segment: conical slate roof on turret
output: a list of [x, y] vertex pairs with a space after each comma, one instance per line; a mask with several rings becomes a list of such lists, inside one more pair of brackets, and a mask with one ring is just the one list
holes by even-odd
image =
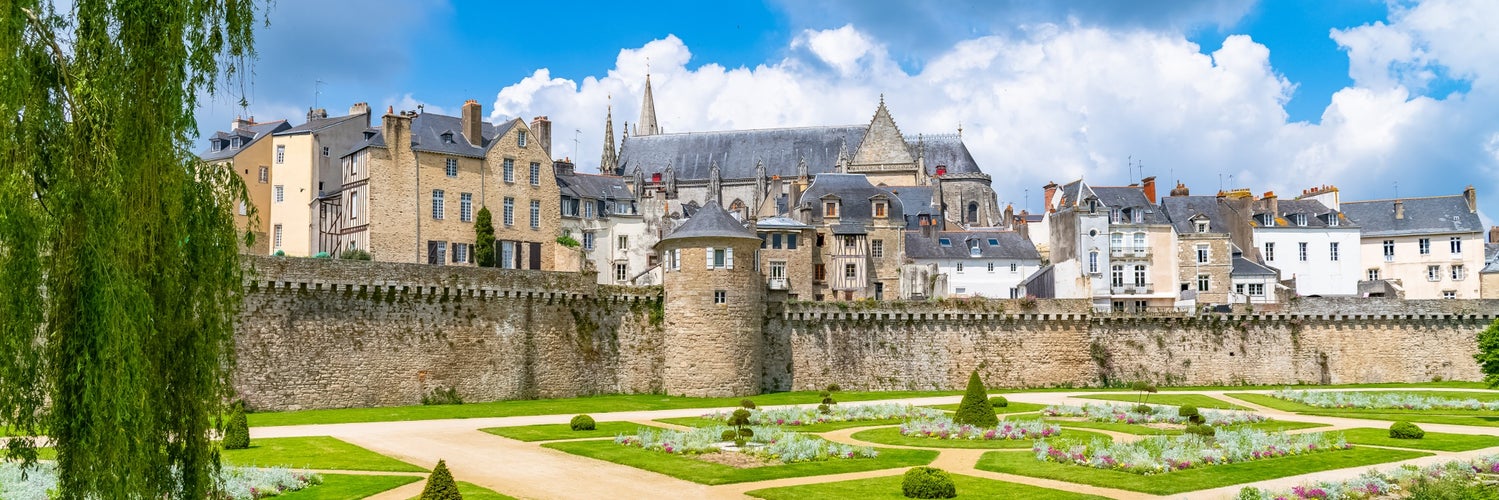
[[716, 200], [710, 200], [707, 205], [703, 207], [678, 228], [659, 242], [664, 243], [669, 241], [693, 238], [722, 238], [759, 240], [758, 236], [720, 206]]

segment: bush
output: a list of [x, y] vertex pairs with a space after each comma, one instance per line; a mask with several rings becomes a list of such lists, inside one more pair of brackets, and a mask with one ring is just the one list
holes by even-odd
[[1185, 405], [1178, 408], [1178, 415], [1185, 418], [1189, 418], [1196, 415], [1200, 415], [1199, 409], [1194, 406], [1190, 405]]
[[1424, 431], [1416, 425], [1412, 423], [1404, 421], [1400, 421], [1393, 423], [1389, 430], [1389, 437], [1396, 439], [1422, 439], [1424, 436]]
[[904, 496], [909, 498], [932, 499], [953, 498], [957, 496], [955, 485], [947, 472], [939, 469], [928, 467], [914, 467], [905, 473], [902, 483], [902, 489]]
[[460, 405], [464, 403], [462, 398], [457, 392], [455, 388], [449, 387], [445, 388], [437, 387], [427, 394], [423, 395], [421, 401], [422, 405]]
[[757, 405], [753, 401], [749, 399], [743, 399], [740, 403], [741, 407], [747, 409], [756, 409]]
[[313, 258], [318, 259], [331, 259], [332, 255], [325, 251], [321, 251], [313, 255]]
[[732, 441], [736, 439], [739, 433], [735, 430], [727, 429], [722, 432], [720, 437], [722, 441]]
[[1154, 408], [1148, 405], [1143, 404], [1139, 404], [1133, 409], [1137, 413], [1145, 414], [1147, 415], [1154, 414], [1155, 410]]
[[1253, 487], [1243, 487], [1235, 498], [1237, 500], [1263, 500], [1264, 496], [1260, 489]]
[[833, 383], [828, 386], [827, 389], [828, 392], [836, 392], [841, 391], [841, 387], [838, 383]]
[[439, 460], [428, 480], [419, 498], [421, 500], [461, 500], [462, 496], [452, 476], [443, 460]]
[[1214, 437], [1216, 434], [1216, 429], [1208, 425], [1194, 424], [1186, 427], [1184, 431], [1186, 433], [1208, 438]]
[[340, 253], [339, 259], [360, 260], [368, 261], [372, 259], [371, 255], [366, 251], [359, 249], [350, 248]]
[[242, 402], [237, 402], [232, 407], [230, 417], [224, 429], [222, 444], [224, 449], [247, 449], [250, 444], [247, 421]]
[[751, 412], [747, 409], [741, 408], [734, 411], [727, 419], [726, 424], [732, 428], [723, 434], [726, 441], [733, 440], [736, 446], [744, 447], [749, 438], [753, 436], [753, 431], [749, 429]]
[[282, 250], [277, 249], [271, 256], [282, 257], [286, 256], [286, 253]]
[[985, 428], [997, 426], [998, 419], [994, 410], [990, 404], [983, 384], [976, 371], [972, 371], [965, 394], [954, 417], [954, 422], [961, 425], [965, 424]]
[[989, 399], [990, 407], [997, 408], [1002, 408], [1008, 406], [1008, 402], [1006, 398], [1002, 396], [995, 396]]
[[818, 411], [823, 414], [831, 414], [831, 407], [827, 404], [820, 404], [817, 408]]
[[581, 414], [572, 418], [569, 425], [572, 431], [596, 430], [596, 423], [592, 417], [585, 414]]

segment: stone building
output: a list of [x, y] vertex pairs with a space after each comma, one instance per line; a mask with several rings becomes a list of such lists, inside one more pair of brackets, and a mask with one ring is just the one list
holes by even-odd
[[617, 176], [575, 173], [573, 164], [566, 160], [555, 160], [554, 170], [561, 195], [560, 205], [562, 233], [579, 242], [578, 255], [588, 263], [559, 261], [557, 270], [587, 267], [597, 271], [599, 284], [618, 284], [651, 285], [660, 283], [656, 255], [653, 248], [659, 237], [657, 228], [647, 224], [637, 208], [636, 197], [624, 179]]
[[713, 397], [752, 395], [760, 393], [764, 351], [762, 335], [765, 289], [755, 256], [762, 240], [713, 200], [656, 244], [656, 251], [663, 256], [666, 269], [663, 277], [665, 321], [664, 392], [674, 396]]
[[815, 295], [813, 256], [816, 238], [813, 227], [786, 216], [760, 218], [754, 226], [761, 240], [759, 256], [761, 270], [765, 277], [767, 289], [774, 292], [784, 292], [791, 300], [805, 300]]
[[[560, 195], [546, 138], [534, 135], [531, 127], [518, 118], [494, 125], [482, 119], [482, 107], [471, 99], [462, 106], [461, 116], [455, 117], [421, 111], [387, 112], [379, 128], [366, 131], [364, 139], [342, 157], [341, 226], [334, 228], [341, 248], [367, 249], [377, 261], [467, 265], [475, 262], [473, 217], [480, 207], [487, 207], [493, 216], [496, 240], [494, 256], [500, 268], [555, 269], [558, 261], [573, 258], [573, 251], [555, 243], [561, 234]], [[548, 128], [541, 117], [536, 124]]]
[[335, 239], [322, 237], [322, 228], [339, 214], [336, 195], [343, 186], [339, 156], [363, 140], [363, 133], [370, 127], [370, 109], [366, 103], [355, 103], [347, 115], [329, 118], [326, 109], [310, 109], [305, 123], [275, 133], [272, 137], [274, 148], [271, 176], [273, 180], [270, 210], [271, 251], [282, 250], [286, 255], [308, 257], [324, 251], [332, 254], [337, 251]]
[[1151, 176], [1138, 184], [1125, 187], [1090, 186], [1081, 179], [1061, 186], [1051, 183], [1045, 187], [1046, 225], [1050, 231], [1051, 284], [1027, 283], [1026, 291], [1047, 289], [1056, 298], [1089, 298], [1097, 311], [1132, 311], [1169, 310], [1177, 308], [1184, 299], [1178, 289], [1178, 252], [1174, 228], [1162, 208], [1155, 204], [1155, 179]]
[[[1180, 292], [1194, 294], [1197, 306], [1246, 302], [1246, 297], [1234, 295], [1238, 288], [1232, 278], [1238, 258], [1253, 264], [1253, 253], [1244, 250], [1254, 248], [1249, 206], [1252, 199], [1247, 192], [1238, 197], [1235, 192], [1221, 192], [1214, 196], [1192, 196], [1186, 186], [1178, 184], [1169, 197], [1161, 199], [1161, 206], [1174, 226], [1177, 237], [1177, 251], [1179, 264], [1177, 280]], [[1253, 272], [1254, 266], [1244, 265], [1245, 272]]]
[[880, 300], [893, 296], [899, 285], [906, 221], [900, 199], [889, 192], [870, 184], [869, 178], [863, 175], [830, 173], [818, 176], [796, 204], [792, 216], [816, 229], [815, 246], [813, 253], [813, 286], [815, 299], [854, 300], [869, 298]]
[[240, 177], [246, 187], [248, 199], [238, 202], [235, 215], [236, 227], [254, 235], [253, 243], [242, 251], [259, 254], [271, 253], [271, 238], [268, 229], [270, 224], [273, 176], [271, 170], [273, 155], [272, 140], [268, 140], [274, 133], [291, 128], [285, 120], [258, 123], [251, 119], [236, 118], [231, 124], [230, 130], [217, 132], [209, 138], [209, 149], [198, 155], [205, 162], [228, 165]]
[[1478, 216], [1475, 189], [1471, 185], [1458, 195], [1347, 202], [1340, 204], [1348, 218], [1361, 226], [1362, 266], [1365, 280], [1387, 280], [1399, 286], [1407, 299], [1468, 299], [1480, 297], [1480, 278], [1476, 272], [1484, 267], [1484, 228]]

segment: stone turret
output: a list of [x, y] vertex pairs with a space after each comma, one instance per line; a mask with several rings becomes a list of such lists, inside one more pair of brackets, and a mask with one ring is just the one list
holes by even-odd
[[689, 219], [657, 244], [658, 254], [664, 256], [665, 365], [663, 369], [663, 390], [670, 395], [701, 397], [722, 397], [751, 395], [760, 393], [764, 351], [762, 332], [765, 286], [754, 260], [761, 240], [712, 199]]

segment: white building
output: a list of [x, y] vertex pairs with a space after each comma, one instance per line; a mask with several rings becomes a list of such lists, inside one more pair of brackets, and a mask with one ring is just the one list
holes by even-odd
[[1279, 200], [1270, 192], [1254, 203], [1254, 244], [1259, 249], [1266, 265], [1279, 270], [1281, 280], [1295, 281], [1296, 294], [1304, 296], [1356, 296], [1362, 273], [1360, 229], [1339, 211], [1313, 199]]
[[[1177, 288], [1178, 255], [1175, 230], [1163, 209], [1155, 204], [1155, 182], [1153, 176], [1136, 185], [1121, 187], [1091, 186], [1080, 179], [1062, 186], [1048, 184], [1045, 191], [1046, 225], [1050, 234], [1051, 284], [1027, 283], [1026, 292], [1043, 298], [1090, 298], [1096, 311], [1127, 311], [1170, 310], [1191, 306]], [[1063, 293], [1087, 291], [1081, 297]], [[1069, 261], [1077, 261], [1077, 265], [1064, 265]]]
[[625, 179], [615, 176], [576, 173], [571, 162], [560, 160], [553, 162], [561, 198], [561, 224], [563, 235], [579, 242], [580, 259], [587, 260], [574, 265], [558, 265], [559, 269], [591, 268], [597, 271], [599, 284], [653, 285], [660, 283], [660, 272], [653, 249], [659, 239], [658, 232], [651, 228], [638, 211], [636, 195], [626, 185]]
[[1040, 257], [1035, 247], [1027, 238], [1013, 231], [933, 231], [925, 234], [921, 231], [907, 231], [905, 237], [905, 257], [915, 264], [935, 264], [940, 274], [945, 275], [946, 291], [936, 296], [963, 297], [1016, 298], [1024, 295], [1016, 289], [1020, 282], [1040, 268]]
[[1481, 297], [1479, 272], [1485, 263], [1483, 226], [1477, 214], [1475, 190], [1470, 186], [1460, 195], [1349, 202], [1342, 205], [1348, 216], [1362, 226], [1362, 278], [1368, 280], [1387, 280], [1403, 288], [1406, 299], [1475, 299]]

